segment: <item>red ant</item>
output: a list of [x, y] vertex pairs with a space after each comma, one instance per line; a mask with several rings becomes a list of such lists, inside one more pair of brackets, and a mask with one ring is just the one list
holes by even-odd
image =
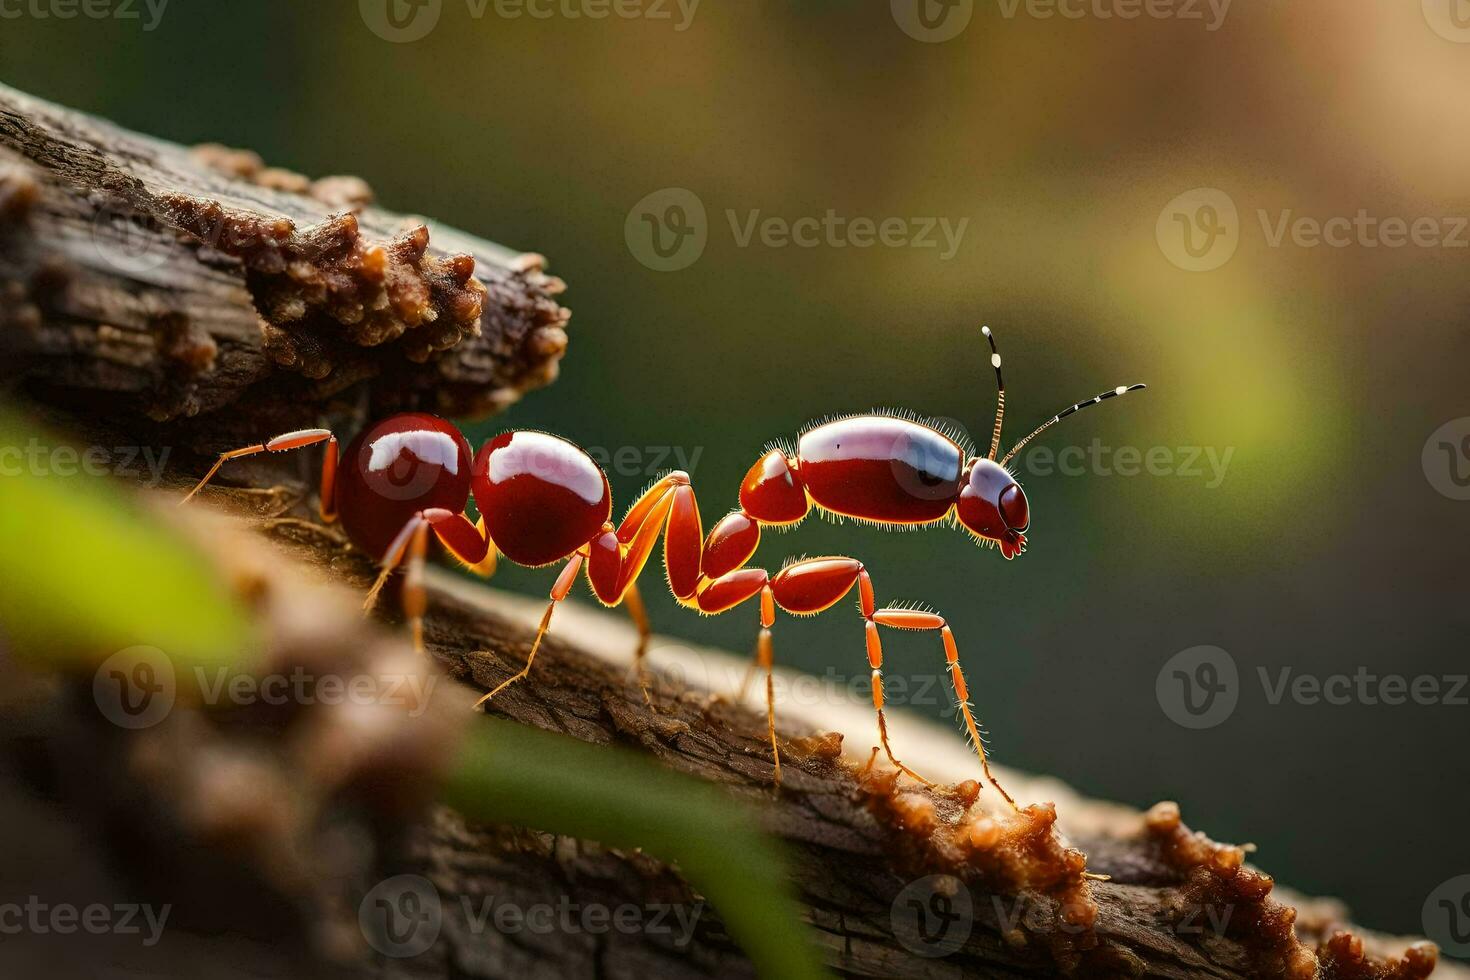
[[[750, 469], [739, 488], [739, 506], [705, 534], [689, 475], [679, 470], [660, 478], [635, 502], [620, 525], [611, 524], [612, 495], [604, 472], [583, 449], [557, 436], [535, 431], [509, 431], [491, 438], [472, 459], [469, 443], [452, 423], [424, 413], [397, 414], [360, 433], [346, 448], [347, 465], [339, 470], [337, 440], [328, 429], [304, 429], [223, 454], [185, 500], [192, 498], [227, 460], [326, 442], [319, 513], [329, 523], [339, 516], [352, 543], [382, 563], [369, 606], [393, 569], [407, 564], [402, 603], [420, 651], [426, 600], [422, 577], [429, 530], [461, 562], [484, 577], [494, 573], [498, 553], [520, 565], [536, 567], [562, 562], [524, 668], [479, 700], [481, 705], [529, 672], [558, 602], [567, 596], [583, 568], [598, 600], [608, 606], [625, 605], [639, 630], [638, 675], [650, 630], [636, 583], [662, 531], [667, 582], [680, 605], [717, 615], [758, 596], [761, 626], [754, 663], [765, 671], [768, 726], [778, 786], [781, 764], [775, 735], [771, 629], [777, 606], [794, 615], [813, 615], [831, 607], [858, 586], [880, 742], [895, 768], [929, 784], [895, 757], [887, 741], [879, 627], [939, 632], [958, 705], [987, 779], [1014, 808], [1015, 803], [991, 774], [950, 627], [938, 613], [895, 607], [877, 609], [870, 575], [861, 560], [838, 556], [801, 559], [775, 573], [746, 565], [758, 547], [763, 526], [790, 526], [802, 521], [813, 508], [886, 527], [957, 523], [1010, 560], [1024, 551], [1030, 519], [1027, 498], [1005, 465], [1034, 437], [1070, 414], [1145, 385], [1120, 386], [1058, 413], [1020, 441], [997, 462], [1006, 399], [999, 354], [989, 327], [984, 327], [999, 393], [989, 455], [973, 456], [935, 426], [897, 414], [860, 414], [823, 422], [800, 433], [796, 448], [771, 447]], [[481, 517], [473, 524], [464, 512], [472, 491]]]

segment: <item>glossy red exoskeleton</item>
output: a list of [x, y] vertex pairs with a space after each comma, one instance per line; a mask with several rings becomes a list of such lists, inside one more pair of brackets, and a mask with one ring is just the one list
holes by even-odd
[[[816, 615], [857, 588], [871, 674], [871, 690], [882, 748], [896, 767], [922, 781], [892, 754], [886, 729], [879, 627], [939, 632], [960, 712], [987, 779], [1014, 805], [991, 774], [950, 626], [942, 615], [917, 609], [877, 606], [868, 570], [857, 558], [834, 556], [798, 560], [775, 573], [749, 565], [765, 527], [796, 524], [815, 510], [890, 526], [917, 526], [952, 521], [1011, 559], [1024, 551], [1031, 518], [1027, 498], [1005, 464], [1034, 437], [1073, 412], [1144, 386], [1117, 387], [1072, 406], [1045, 422], [997, 461], [1005, 403], [1000, 357], [989, 329], [984, 328], [1000, 393], [989, 454], [971, 454], [937, 426], [896, 414], [860, 414], [825, 422], [802, 432], [794, 449], [772, 448], [751, 467], [739, 489], [739, 506], [705, 533], [689, 474], [675, 471], [656, 481], [614, 526], [608, 478], [589, 454], [566, 439], [533, 430], [497, 434], [475, 454], [454, 424], [429, 414], [401, 413], [371, 426], [349, 443], [339, 462], [337, 439], [326, 429], [301, 430], [223, 454], [190, 495], [199, 491], [227, 459], [327, 443], [321, 478], [321, 514], [328, 522], [339, 517], [352, 542], [382, 564], [373, 595], [398, 565], [407, 565], [403, 604], [420, 650], [425, 600], [421, 574], [430, 531], [459, 561], [484, 576], [493, 573], [497, 555], [530, 567], [563, 562], [524, 668], [482, 698], [481, 704], [529, 673], [557, 603], [567, 596], [582, 570], [599, 602], [627, 606], [643, 637], [636, 658], [640, 667], [649, 629], [636, 583], [662, 533], [667, 580], [677, 602], [707, 614], [723, 613], [759, 596], [760, 629], [755, 663], [765, 671], [769, 736], [779, 783], [780, 757], [775, 736], [771, 630], [777, 607], [796, 615]], [[472, 494], [481, 518], [476, 523], [465, 514]]]

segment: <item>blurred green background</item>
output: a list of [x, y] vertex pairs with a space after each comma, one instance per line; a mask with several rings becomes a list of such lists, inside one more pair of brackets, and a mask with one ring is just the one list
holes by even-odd
[[[1041, 474], [1020, 470], [1034, 513], [1029, 552], [1010, 564], [955, 531], [897, 534], [812, 520], [791, 535], [767, 535], [760, 559], [772, 568], [790, 554], [852, 553], [872, 569], [880, 598], [924, 599], [950, 617], [998, 760], [1141, 806], [1169, 797], [1217, 838], [1257, 842], [1259, 863], [1300, 890], [1341, 895], [1373, 926], [1417, 933], [1423, 900], [1442, 880], [1470, 870], [1465, 834], [1470, 705], [1273, 703], [1258, 673], [1464, 675], [1470, 503], [1443, 496], [1422, 457], [1431, 432], [1469, 413], [1466, 248], [1458, 247], [1272, 244], [1280, 218], [1470, 216], [1470, 47], [1412, 3], [1344, 6], [1327, 0], [1235, 5], [1213, 31], [1205, 18], [1041, 18], [997, 0], [975, 3], [969, 25], [943, 44], [916, 41], [884, 2], [703, 3], [689, 23], [670, 1], [670, 19], [566, 16], [508, 18], [462, 0], [442, 0], [438, 23], [420, 40], [392, 44], [368, 27], [373, 3], [171, 3], [157, 20], [140, 2], [140, 20], [21, 16], [0, 20], [0, 80], [178, 142], [224, 141], [306, 174], [359, 173], [388, 207], [428, 214], [507, 245], [543, 252], [570, 285], [571, 345], [559, 383], [470, 431], [478, 439], [504, 426], [545, 428], [622, 458], [611, 474], [619, 507], [682, 451], [709, 525], [733, 504], [739, 479], [766, 443], [823, 414], [891, 405], [953, 420], [987, 441], [995, 396], [977, 325], [996, 329], [1009, 382], [1008, 444], [1064, 405], [1116, 384], [1144, 379], [1151, 389], [1063, 423], [1045, 446], [1170, 447], [1232, 452], [1224, 475]], [[740, 245], [729, 224], [760, 215], [969, 219], [956, 255], [933, 248]], [[625, 240], [625, 218], [644, 196], [668, 186], [692, 190], [708, 210], [708, 248], [689, 268], [659, 273], [640, 263]], [[1239, 703], [1227, 720], [1201, 731], [1177, 726], [1161, 707], [1155, 683], [1170, 656], [1203, 643], [1227, 649], [1239, 668]], [[867, 673], [855, 616], [779, 624], [777, 658], [843, 679]], [[1239, 211], [1218, 246], [1239, 248], [1219, 269], [1186, 272], [1170, 202], [1199, 187], [1221, 190]], [[751, 647], [755, 613], [700, 620], [650, 592], [656, 629], [741, 651]], [[888, 676], [932, 677], [941, 655], [931, 637], [889, 639]], [[542, 594], [549, 573], [508, 569], [496, 584]]]

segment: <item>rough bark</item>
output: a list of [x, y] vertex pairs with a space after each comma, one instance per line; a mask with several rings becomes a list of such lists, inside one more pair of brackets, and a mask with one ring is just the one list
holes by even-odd
[[312, 420], [338, 397], [368, 391], [374, 412], [418, 406], [457, 416], [494, 412], [555, 377], [569, 313], [554, 300], [563, 284], [545, 273], [540, 256], [515, 252], [439, 224], [373, 207], [367, 186], [355, 178], [307, 178], [263, 166], [255, 155], [208, 146], [190, 149], [138, 135], [0, 86], [0, 353], [6, 358], [0, 376], [50, 400], [171, 423], [174, 437], [202, 428], [177, 423], [203, 415], [209, 433]]
[[[652, 858], [515, 828], [476, 825], [444, 806], [423, 806], [437, 755], [472, 718], [465, 691], [483, 691], [519, 669], [531, 639], [524, 608], [443, 574], [435, 577], [426, 640], [435, 659], [463, 687], [431, 705], [429, 726], [343, 756], [340, 715], [178, 712], [148, 736], [99, 723], [84, 678], [75, 683], [8, 674], [3, 751], [8, 781], [42, 790], [43, 804], [3, 794], [29, 845], [51, 862], [7, 872], [7, 879], [120, 883], [158, 891], [187, 911], [170, 951], [109, 950], [110, 959], [168, 976], [318, 973], [388, 977], [702, 977], [751, 975], [710, 909], [684, 949], [650, 933], [513, 934], [471, 930], [457, 896], [514, 903], [697, 903], [677, 871]], [[347, 407], [346, 416], [414, 404], [461, 412], [491, 410], [553, 375], [565, 317], [539, 264], [435, 226], [424, 249], [415, 236], [393, 243], [395, 216], [359, 205], [360, 187], [310, 184], [217, 149], [191, 154], [0, 88], [0, 161], [11, 165], [0, 192], [0, 283], [8, 376], [37, 411], [82, 439], [105, 445], [156, 440], [211, 449], [256, 440], [270, 423]], [[1332, 938], [1345, 914], [1334, 902], [1282, 900], [1235, 850], [1186, 833], [1167, 806], [1146, 816], [1016, 776], [1018, 796], [1055, 799], [1070, 843], [1086, 853], [1095, 918], [1074, 927], [1047, 893], [1009, 889], [988, 843], [957, 844], [956, 828], [984, 837], [972, 784], [923, 791], [840, 755], [842, 718], [815, 718], [812, 730], [783, 730], [786, 782], [774, 793], [762, 714], [660, 681], [649, 706], [627, 678], [627, 634], [597, 617], [561, 619], [532, 676], [492, 703], [496, 714], [591, 742], [632, 746], [758, 806], [768, 830], [791, 844], [794, 879], [833, 969], [846, 976], [945, 978], [965, 976], [1423, 977], [1433, 957], [1419, 949], [1398, 960], [1406, 943]], [[208, 522], [194, 532], [256, 605], [278, 666], [323, 660], [370, 666], [402, 654], [402, 638], [370, 627], [333, 590], [366, 588], [373, 568], [339, 533], [310, 519], [310, 490], [295, 463], [260, 459], [231, 469], [232, 484], [204, 498], [235, 511], [228, 527]], [[405, 871], [429, 876], [446, 900], [442, 939], [415, 959], [371, 958], [356, 931], [356, 905], [373, 881]], [[973, 931], [949, 956], [926, 957], [896, 935], [892, 907], [910, 881], [939, 873], [962, 879], [973, 904]], [[131, 228], [159, 251], [146, 271], [119, 262], [130, 241], [100, 216], [121, 205], [145, 217]], [[68, 952], [43, 945], [6, 954], [64, 976]], [[944, 745], [909, 747], [909, 763], [942, 775]], [[360, 234], [330, 212], [346, 193]], [[194, 519], [168, 509], [158, 519], [194, 527]], [[189, 477], [172, 473], [163, 492], [178, 493]], [[458, 252], [474, 255], [477, 292]]]

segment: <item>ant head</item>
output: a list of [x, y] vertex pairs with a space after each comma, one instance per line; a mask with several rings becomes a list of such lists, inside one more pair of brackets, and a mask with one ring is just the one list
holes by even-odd
[[992, 331], [986, 325], [981, 331], [989, 345], [998, 392], [997, 407], [988, 457], [971, 459], [967, 467], [957, 508], [958, 521], [978, 538], [996, 542], [1007, 560], [1024, 551], [1026, 540], [1023, 533], [1029, 525], [1029, 507], [1024, 493], [1004, 465], [1037, 436], [1066, 417], [1111, 398], [1145, 388], [1143, 384], [1120, 386], [1073, 405], [1049, 419], [1017, 443], [996, 462], [1000, 447], [1005, 405], [1005, 387], [1001, 368], [1002, 362]]
[[991, 459], [975, 457], [967, 466], [957, 506], [957, 516], [960, 523], [976, 537], [997, 543], [1006, 559], [1012, 559], [1024, 550], [1026, 542], [1024, 534], [1029, 525], [1029, 508], [1026, 496], [1009, 471]]

